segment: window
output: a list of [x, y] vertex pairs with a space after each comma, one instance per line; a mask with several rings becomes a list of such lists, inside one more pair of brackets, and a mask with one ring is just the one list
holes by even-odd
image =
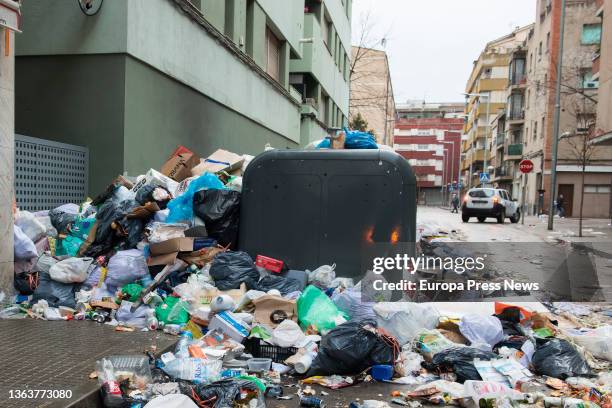
[[597, 89], [599, 86], [599, 82], [593, 80], [593, 75], [591, 70], [589, 70], [582, 73], [582, 83], [581, 85], [583, 89]]
[[527, 145], [529, 140], [530, 135], [529, 133], [529, 129], [527, 126], [525, 129], [525, 145]]
[[325, 15], [323, 19], [322, 30], [322, 37], [324, 42], [330, 53], [331, 55], [331, 50], [333, 45], [333, 41], [332, 32], [333, 32], [331, 20]]
[[330, 101], [328, 96], [324, 94], [322, 94], [320, 106], [319, 110], [320, 116], [322, 122], [327, 125], [328, 124], [329, 116], [329, 105]]
[[429, 144], [418, 144], [417, 146], [417, 150], [422, 151], [426, 151], [430, 150], [429, 148]]
[[584, 192], [587, 193], [604, 194], [608, 194], [612, 191], [610, 185], [587, 185], [585, 184], [584, 188]]
[[550, 36], [551, 38], [550, 32], [547, 33], [546, 42], [546, 52], [548, 53], [550, 50]]
[[280, 68], [281, 42], [268, 27], [266, 30], [266, 72], [276, 80], [279, 81], [280, 79]]
[[541, 124], [541, 132], [540, 137], [543, 138], [545, 134], [546, 131], [545, 126], [545, 117], [542, 117]]
[[538, 131], [538, 123], [536, 122], [534, 122], [533, 131], [533, 140], [535, 141], [537, 139]]
[[538, 54], [541, 58], [542, 52], [542, 43], [540, 40], [538, 50]]
[[601, 36], [602, 28], [601, 24], [584, 24], [582, 29], [581, 42], [584, 45], [596, 45], [600, 44], [601, 40]]

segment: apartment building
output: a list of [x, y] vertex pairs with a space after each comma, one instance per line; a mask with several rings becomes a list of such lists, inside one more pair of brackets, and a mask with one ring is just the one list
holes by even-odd
[[409, 100], [404, 103], [395, 105], [398, 119], [434, 118], [461, 118], [465, 117], [465, 102], [449, 102], [435, 103], [427, 102], [424, 100]]
[[106, 0], [95, 15], [85, 15], [74, 0], [47, 0], [25, 2], [23, 9], [23, 32], [18, 41], [16, 53], [16, 132], [22, 135], [84, 147], [89, 155], [87, 192], [98, 193], [117, 173], [142, 174], [151, 166], [159, 166], [178, 144], [183, 144], [204, 155], [222, 147], [236, 152], [256, 154], [262, 151], [266, 143], [278, 148], [298, 147], [325, 136], [329, 128], [342, 126], [348, 122], [351, 0], [305, 0], [297, 1], [243, 0]]
[[361, 47], [352, 47], [352, 71], [350, 81], [350, 119], [359, 114], [368, 122], [368, 129], [373, 130], [378, 143], [390, 146], [393, 144], [393, 135], [396, 112], [388, 58], [385, 51]]
[[[610, 115], [605, 96], [599, 92], [599, 80], [594, 69], [593, 59], [603, 47], [601, 43], [601, 18], [597, 15], [600, 8], [596, 0], [567, 0], [564, 42], [560, 125], [557, 168], [556, 195], [564, 195], [566, 217], [578, 216], [583, 185], [581, 155], [585, 138], [591, 138], [600, 126], [594, 122], [604, 123]], [[533, 35], [528, 42], [527, 72], [528, 80], [525, 102], [524, 158], [534, 161], [534, 172], [520, 176], [520, 185], [529, 213], [546, 213], [551, 198], [550, 183], [555, 103], [556, 68], [560, 43], [561, 0], [538, 0], [536, 19]], [[612, 150], [608, 147], [599, 147], [589, 152], [585, 170], [584, 186], [585, 198], [583, 209], [583, 217], [607, 217], [610, 212], [610, 178], [612, 174]]]
[[395, 126], [394, 141], [394, 150], [408, 161], [416, 173], [419, 203], [425, 205], [437, 205], [448, 203], [449, 199], [450, 186], [456, 187], [459, 174], [461, 139], [461, 133], [464, 123], [463, 118], [452, 118], [438, 117], [436, 118], [422, 118], [398, 119]]
[[521, 44], [525, 43], [532, 26], [516, 28], [512, 33], [488, 43], [474, 64], [471, 74], [466, 86], [466, 104], [465, 111], [466, 117], [464, 129], [465, 139], [462, 144], [462, 159], [461, 164], [462, 178], [467, 187], [477, 186], [481, 184], [479, 175], [484, 172], [494, 176], [496, 150], [492, 141], [493, 137], [492, 126], [493, 119], [502, 111], [506, 109], [510, 76], [510, 66], [514, 50]]
[[599, 43], [593, 59], [593, 80], [599, 82], [599, 91], [597, 115], [597, 137], [602, 141], [605, 139], [612, 139], [612, 1], [597, 0], [597, 6], [596, 17], [600, 18], [602, 30]]

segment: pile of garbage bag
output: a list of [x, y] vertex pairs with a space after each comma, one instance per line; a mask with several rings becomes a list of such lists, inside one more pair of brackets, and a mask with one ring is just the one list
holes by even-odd
[[[517, 305], [495, 304], [495, 313], [452, 315], [440, 312], [434, 304], [362, 302], [361, 283], [343, 277], [335, 265], [312, 265], [312, 270], [291, 270], [282, 259], [238, 251], [241, 177], [251, 158], [220, 149], [203, 160], [181, 145], [158, 171], [153, 169], [135, 179], [120, 175], [96, 198], [33, 213], [16, 209], [14, 231], [15, 278], [13, 303], [0, 311], [1, 319], [81, 320], [85, 324], [107, 324], [123, 331], [161, 331], [177, 338], [174, 350], [158, 355], [106, 356], [96, 363], [96, 373], [106, 407], [138, 405], [148, 407], [222, 407], [237, 406], [264, 407], [268, 398], [297, 399], [306, 406], [313, 403], [309, 383], [333, 389], [370, 381], [383, 381], [412, 386], [413, 390], [393, 396], [396, 403], [477, 404], [491, 400], [535, 404], [538, 400], [553, 407], [557, 397], [563, 403], [588, 396], [592, 406], [611, 407], [612, 399], [611, 375], [605, 371], [611, 358], [612, 326], [560, 327], [552, 314], [536, 313]], [[347, 131], [346, 148], [371, 146], [369, 136]], [[288, 375], [298, 377], [297, 397], [284, 386]]]

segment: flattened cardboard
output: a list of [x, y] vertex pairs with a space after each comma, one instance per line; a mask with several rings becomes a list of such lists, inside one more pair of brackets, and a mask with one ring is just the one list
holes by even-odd
[[182, 237], [174, 238], [158, 243], [153, 243], [149, 245], [150, 252], [152, 256], [164, 255], [173, 253], [178, 252], [192, 252], [193, 250], [194, 238]]
[[161, 173], [169, 177], [178, 182], [180, 182], [191, 176], [191, 169], [199, 163], [200, 159], [192, 152], [182, 146], [179, 146], [166, 161], [161, 168]]
[[200, 176], [206, 172], [215, 173], [222, 171], [231, 171], [241, 167], [244, 160], [243, 156], [221, 149], [219, 149], [205, 159], [201, 159], [199, 164], [191, 169], [192, 176]]
[[147, 260], [147, 264], [148, 266], [171, 265], [175, 262], [178, 256], [178, 252], [173, 252], [175, 253], [166, 254], [152, 257]]

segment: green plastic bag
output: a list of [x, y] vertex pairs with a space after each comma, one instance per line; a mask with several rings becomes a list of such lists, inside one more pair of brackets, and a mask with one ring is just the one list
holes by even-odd
[[311, 325], [315, 327], [319, 333], [323, 335], [332, 329], [348, 320], [348, 316], [339, 310], [330, 298], [315, 286], [309, 285], [305, 289], [301, 295], [297, 300], [297, 311], [298, 317], [301, 327], [305, 330]]
[[133, 283], [123, 286], [121, 290], [122, 294], [126, 297], [128, 301], [133, 302], [137, 301], [138, 300], [143, 289], [141, 285]]
[[62, 256], [67, 255], [73, 257], [77, 255], [80, 248], [87, 238], [91, 229], [95, 223], [96, 219], [95, 217], [83, 218], [79, 216], [70, 228], [69, 234], [64, 238], [58, 241], [55, 253], [56, 256]]
[[155, 308], [156, 316], [159, 322], [162, 322], [166, 324], [176, 324], [183, 325], [189, 321], [189, 314], [187, 309], [183, 302], [178, 297], [167, 296], [163, 303], [159, 305]]

